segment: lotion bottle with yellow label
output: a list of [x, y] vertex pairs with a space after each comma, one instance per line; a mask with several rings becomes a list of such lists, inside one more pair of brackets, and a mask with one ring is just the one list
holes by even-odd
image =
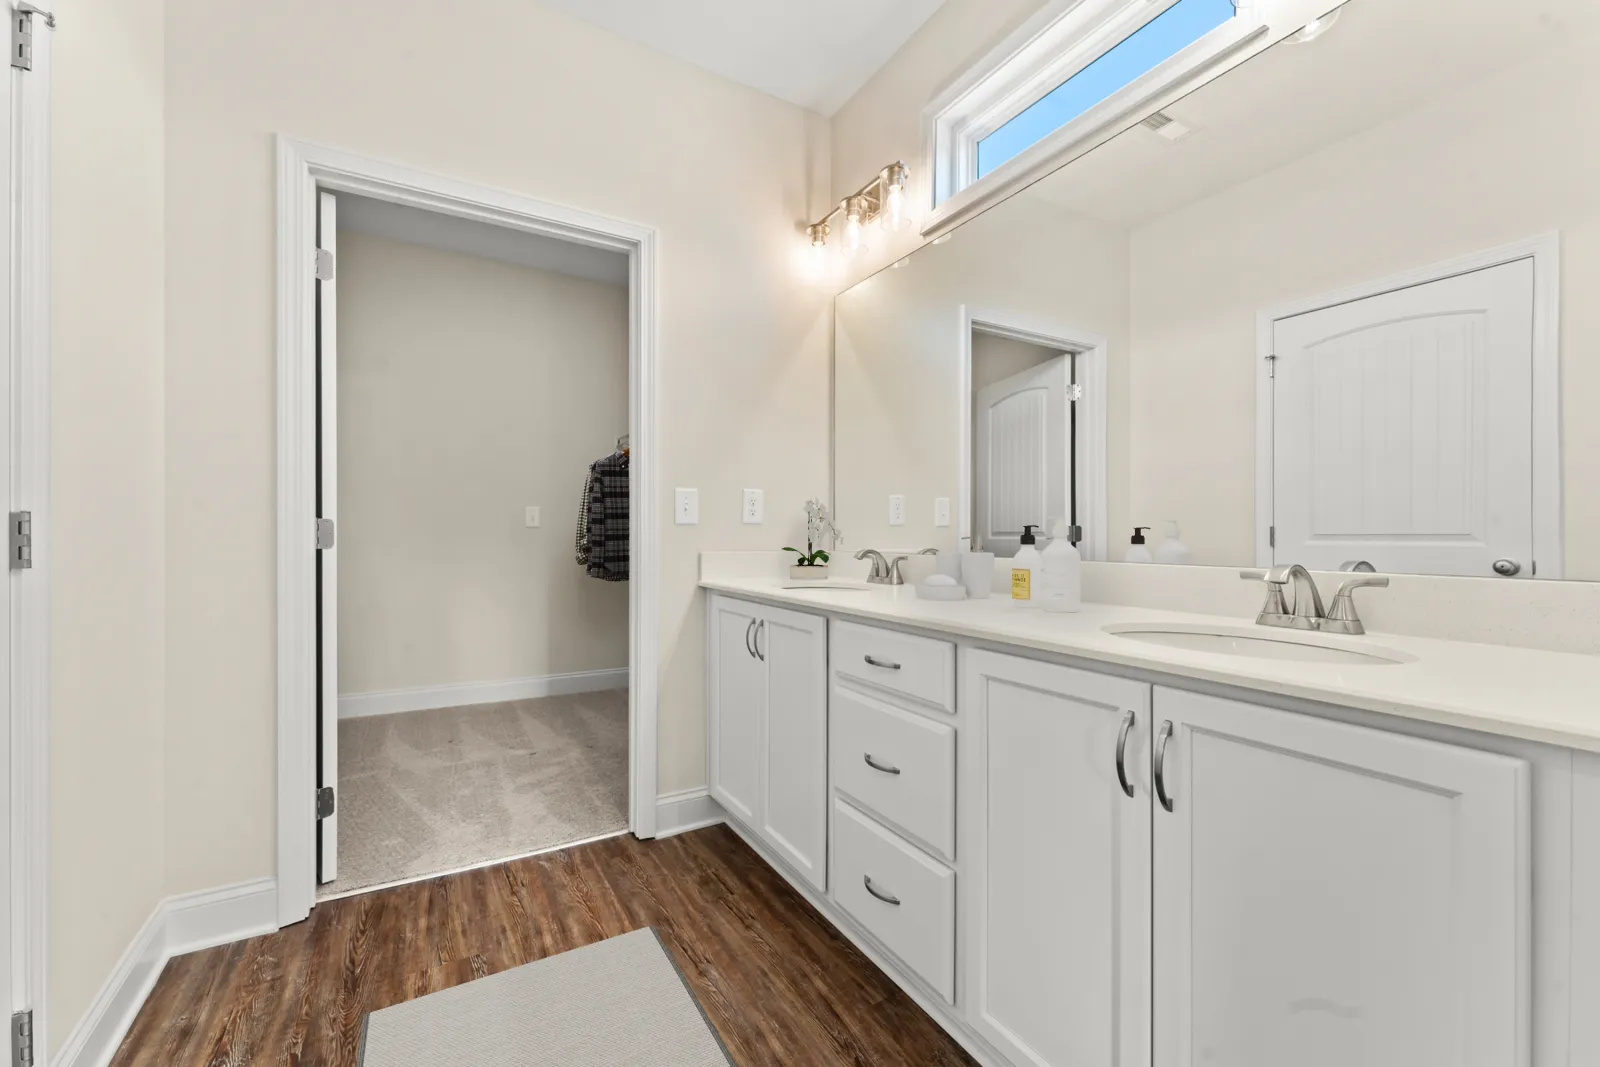
[[1038, 581], [1041, 571], [1042, 556], [1036, 547], [1035, 525], [1025, 525], [1021, 540], [1021, 546], [1012, 561], [1011, 576], [1011, 593], [1013, 602], [1021, 606], [1037, 606], [1037, 598], [1040, 594]]

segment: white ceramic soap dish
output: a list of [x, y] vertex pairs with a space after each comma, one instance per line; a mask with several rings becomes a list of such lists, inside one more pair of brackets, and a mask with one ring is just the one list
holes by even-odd
[[925, 579], [914, 587], [919, 598], [937, 601], [961, 601], [967, 599], [967, 591], [965, 587], [959, 584], [931, 584]]

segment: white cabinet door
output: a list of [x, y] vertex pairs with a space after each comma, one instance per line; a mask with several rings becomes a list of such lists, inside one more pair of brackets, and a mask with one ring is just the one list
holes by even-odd
[[762, 800], [759, 833], [793, 868], [819, 890], [825, 890], [828, 812], [827, 783], [827, 635], [825, 618], [770, 607], [762, 609], [753, 637], [757, 658], [766, 668], [766, 687]]
[[1159, 800], [1154, 816], [1154, 1048], [1158, 1067], [1284, 1067], [1511, 1067], [1529, 1064], [1529, 774], [1521, 760], [1231, 701], [1157, 688], [1152, 780]]
[[964, 706], [971, 719], [960, 736], [962, 828], [958, 847], [964, 863], [966, 1013], [969, 1023], [1017, 1065], [1143, 1067], [1149, 1063], [1150, 894], [1149, 685], [993, 653], [969, 652], [964, 665]]
[[711, 713], [709, 755], [709, 779], [712, 796], [731, 814], [754, 828], [760, 795], [761, 734], [767, 690], [767, 666], [758, 658], [754, 639], [760, 612], [754, 605], [713, 596], [709, 610]]

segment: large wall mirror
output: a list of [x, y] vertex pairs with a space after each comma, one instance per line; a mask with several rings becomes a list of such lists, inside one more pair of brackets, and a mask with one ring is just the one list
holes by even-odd
[[835, 333], [835, 510], [854, 546], [957, 549], [971, 535], [1002, 555], [1014, 550], [1023, 525], [1074, 524], [1086, 559], [1122, 560], [1134, 527], [1148, 527], [1153, 549], [1174, 523], [1195, 564], [1236, 567], [1296, 562], [1327, 571], [1366, 562], [1379, 571], [1512, 578], [1600, 578], [1600, 328], [1600, 3], [1587, 0], [1349, 0], [1332, 27], [1312, 41], [1282, 41], [837, 298]]

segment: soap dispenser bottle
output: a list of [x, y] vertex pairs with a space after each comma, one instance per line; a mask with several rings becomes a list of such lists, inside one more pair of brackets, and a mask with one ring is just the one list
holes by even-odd
[[1081, 609], [1082, 592], [1081, 554], [1069, 538], [1069, 527], [1065, 520], [1058, 520], [1054, 527], [1051, 542], [1041, 554], [1043, 594], [1040, 606], [1047, 612], [1075, 612]]
[[1123, 561], [1130, 563], [1150, 563], [1154, 560], [1147, 547], [1144, 533], [1151, 528], [1140, 526], [1135, 528]]
[[1158, 545], [1153, 554], [1154, 562], [1163, 564], [1186, 565], [1191, 562], [1191, 551], [1181, 539], [1178, 521], [1173, 520], [1164, 520], [1165, 533], [1163, 541]]
[[1012, 561], [1011, 576], [1011, 593], [1013, 602], [1021, 606], [1033, 606], [1039, 589], [1038, 579], [1042, 557], [1036, 547], [1035, 524], [1024, 525], [1020, 548]]

